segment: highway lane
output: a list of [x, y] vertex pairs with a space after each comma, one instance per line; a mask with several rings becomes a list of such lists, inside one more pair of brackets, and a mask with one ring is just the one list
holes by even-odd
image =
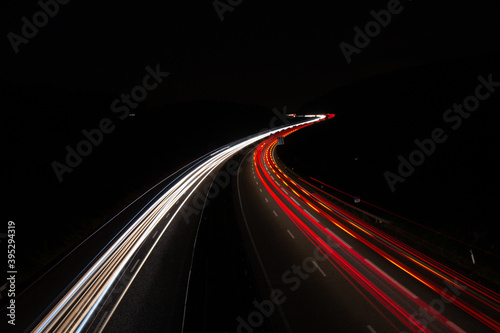
[[[369, 302], [379, 313], [379, 318], [384, 318], [385, 326], [380, 320], [373, 324], [367, 324], [364, 330], [389, 331], [395, 330], [459, 332], [463, 330], [471, 332], [490, 332], [498, 329], [498, 294], [488, 290], [454, 271], [380, 233], [336, 208], [318, 195], [313, 195], [282, 173], [275, 164], [272, 152], [273, 139], [257, 148], [251, 176], [242, 177], [245, 191], [239, 191], [242, 199], [242, 209], [247, 221], [249, 234], [254, 236], [255, 252], [260, 253], [257, 267], [272, 277], [261, 280], [261, 286], [280, 285], [279, 273], [285, 268], [276, 269], [278, 263], [295, 249], [289, 247], [289, 240], [271, 239], [269, 235], [294, 234], [293, 239], [297, 240], [297, 232], [310, 239], [310, 243], [320, 247], [329, 252], [332, 266], [345, 275], [344, 284], [348, 280], [357, 291], [342, 299], [348, 302], [357, 294], [365, 298], [365, 304], [353, 312], [370, 313]], [[326, 305], [315, 299], [324, 295], [318, 296], [306, 295], [300, 304], [306, 304], [301, 320], [294, 324], [301, 331], [316, 321], [330, 322], [330, 316], [320, 319], [315, 311], [306, 316], [307, 308], [324, 309]], [[253, 205], [258, 206], [258, 199], [263, 207], [276, 206], [263, 216], [255, 216], [257, 208], [244, 208]], [[339, 246], [334, 251], [324, 244], [331, 239]], [[336, 321], [324, 327], [325, 331], [341, 323]], [[310, 250], [298, 254], [295, 260], [305, 257]], [[257, 188], [253, 196], [245, 195], [251, 190], [250, 186]], [[300, 299], [298, 289], [289, 300]], [[357, 331], [362, 329], [348, 326], [341, 328]], [[270, 220], [273, 216], [276, 220], [281, 216], [286, 215], [277, 222]], [[282, 321], [285, 321], [287, 311], [283, 311]], [[380, 308], [385, 308], [391, 315], [384, 313]], [[392, 325], [392, 330], [387, 330], [386, 324]], [[269, 229], [278, 227], [283, 226], [279, 231]], [[322, 293], [330, 291], [326, 286]], [[349, 321], [357, 324], [363, 321]], [[286, 309], [287, 303], [281, 306]]]
[[[179, 223], [174, 223], [175, 219], [186, 203], [210, 174], [240, 150], [253, 144], [282, 129], [268, 130], [239, 140], [212, 152], [193, 162], [145, 205], [103, 248], [99, 247], [95, 251], [99, 253], [89, 262], [85, 261], [86, 267], [75, 277], [67, 273], [73, 280], [67, 285], [63, 284], [63, 291], [59, 293], [55, 300], [47, 296], [41, 303], [50, 303], [28, 328], [35, 332], [71, 332], [98, 331], [102, 329], [127, 290], [142, 266], [159, 241], [163, 233], [171, 226], [173, 230], [182, 229]], [[60, 264], [68, 265], [69, 260], [63, 260]], [[44, 293], [41, 289], [36, 288], [38, 293]], [[319, 119], [306, 120], [308, 122], [313, 122]], [[90, 242], [79, 248], [86, 248]], [[283, 126], [290, 128], [298, 125]], [[158, 238], [152, 237], [159, 232]]]
[[[276, 332], [420, 332], [482, 332], [499, 331], [500, 296], [437, 261], [418, 252], [338, 207], [308, 184], [283, 173], [274, 154], [278, 131], [280, 136], [291, 134], [302, 126], [297, 124], [242, 139], [208, 153], [184, 168], [121, 213], [121, 218], [129, 218], [125, 224], [109, 223], [59, 263], [58, 268], [51, 270], [32, 286], [35, 293], [26, 292], [18, 298], [29, 306], [30, 296], [47, 291], [34, 287], [45, 286], [54, 298], [45, 295], [42, 302], [33, 302], [34, 316], [43, 313], [28, 324], [29, 331], [42, 332], [159, 331], [182, 331], [185, 295], [188, 287], [191, 256], [195, 248], [199, 214], [192, 214], [192, 208], [202, 209], [214, 175], [238, 152], [258, 143], [242, 160], [237, 173], [234, 196], [244, 236], [244, 242], [262, 295], [254, 302], [255, 312], [243, 313], [234, 319], [232, 331], [241, 332], [260, 331], [266, 316]], [[51, 279], [59, 276], [62, 283], [50, 290]], [[307, 119], [308, 125], [319, 119]], [[79, 270], [80, 274], [67, 273]], [[74, 262], [74, 258], [86, 260]]]
[[[140, 268], [141, 258], [137, 259], [137, 265], [133, 260], [130, 270], [138, 272], [120, 301], [102, 332], [181, 332], [183, 327], [184, 309], [190, 271], [192, 254], [196, 244], [197, 234], [202, 214], [178, 215], [172, 222], [177, 228], [167, 228], [162, 235], [157, 234], [158, 243]], [[219, 166], [201, 183], [202, 190], [199, 194], [204, 199], [202, 203], [204, 207], [207, 195], [214, 180], [214, 175], [223, 167]], [[192, 197], [184, 204], [194, 207], [199, 199]]]
[[[318, 247], [309, 240], [285, 213], [268, 192], [259, 178], [253, 161], [245, 159], [241, 166], [242, 170], [238, 175], [236, 198], [239, 198], [243, 223], [242, 228], [248, 232], [246, 242], [261, 291], [263, 299], [270, 299], [271, 290], [283, 290], [285, 300], [270, 317], [275, 332], [330, 332], [334, 331], [347, 332], [370, 332], [368, 327], [377, 327], [380, 332], [394, 331], [391, 326], [381, 319], [378, 310], [366, 307], [366, 301], [346, 279], [332, 266], [326, 264], [325, 251], [318, 251]], [[241, 314], [248, 322], [248, 314]], [[235, 333], [239, 327], [234, 327]]]
[[[391, 271], [398, 276], [398, 281], [404, 281], [405, 286], [412, 286], [411, 290], [418, 291], [418, 302], [424, 302], [419, 308], [420, 313], [416, 316], [420, 321], [432, 323], [438, 320], [447, 318], [467, 331], [498, 331], [499, 303], [499, 294], [472, 280], [453, 269], [421, 253], [352, 215], [337, 208], [324, 199], [320, 199], [319, 204], [328, 204], [328, 211], [333, 212], [342, 223], [337, 224], [343, 230], [348, 229], [346, 237], [355, 238], [354, 242], [361, 243], [358, 252], [365, 251], [369, 248], [379, 254], [374, 260], [385, 267], [384, 271]], [[434, 315], [429, 316], [421, 310], [429, 306], [431, 307], [428, 312]], [[332, 218], [327, 215], [328, 221], [336, 223]], [[452, 330], [461, 331], [452, 324]], [[320, 197], [314, 194], [315, 199]]]
[[[196, 163], [204, 157], [202, 156], [159, 182], [118, 213], [76, 247], [67, 253], [29, 285], [16, 294], [16, 326], [19, 331], [26, 331], [33, 327], [41, 319], [42, 314], [46, 312], [56, 304], [55, 300], [59, 299], [77, 279], [80, 274], [88, 267], [90, 262], [106, 248], [112, 240], [117, 238], [120, 233], [156, 199], [164, 193], [175, 181], [181, 177]], [[10, 328], [2, 321], [0, 327], [6, 331]], [[3, 306], [0, 313], [5, 314], [6, 310]]]
[[237, 156], [218, 168], [204, 181], [198, 196], [191, 197], [185, 206], [200, 209], [194, 213], [188, 208], [172, 222], [184, 227], [167, 229], [125, 294], [105, 327], [103, 332], [205, 332], [224, 331], [225, 325], [235, 317], [229, 313], [238, 313], [234, 310], [241, 306], [246, 307], [245, 300], [251, 302], [250, 295], [243, 301], [245, 292], [252, 294], [253, 289], [246, 272], [240, 271], [240, 276], [235, 276], [235, 268], [244, 256], [233, 244], [240, 234], [232, 214], [231, 179], [238, 167]]

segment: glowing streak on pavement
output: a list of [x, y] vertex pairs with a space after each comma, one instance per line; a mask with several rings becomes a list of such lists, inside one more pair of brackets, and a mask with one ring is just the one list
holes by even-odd
[[95, 311], [108, 293], [110, 288], [128, 264], [130, 260], [162, 219], [175, 208], [176, 203], [184, 197], [182, 204], [169, 216], [169, 220], [161, 234], [169, 227], [174, 218], [188, 198], [211, 172], [241, 150], [271, 135], [294, 127], [308, 125], [324, 119], [326, 116], [316, 116], [314, 119], [268, 131], [251, 136], [220, 148], [195, 164], [194, 169], [181, 178], [161, 196], [120, 235], [93, 264], [45, 316], [34, 328], [33, 332], [78, 332], [87, 330]]

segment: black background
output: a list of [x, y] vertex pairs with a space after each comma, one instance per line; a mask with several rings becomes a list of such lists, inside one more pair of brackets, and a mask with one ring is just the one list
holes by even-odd
[[[63, 253], [163, 176], [211, 149], [269, 126], [275, 108], [293, 113], [307, 110], [319, 99], [324, 111], [337, 113], [335, 132], [342, 156], [349, 156], [360, 143], [371, 153], [382, 144], [371, 141], [374, 133], [393, 129], [392, 142], [400, 145], [385, 144], [386, 150], [370, 158], [380, 162], [375, 169], [369, 162], [362, 167], [380, 181], [380, 172], [395, 167], [396, 156], [412, 150], [411, 141], [439, 124], [439, 116], [450, 106], [472, 92], [480, 74], [496, 73], [499, 21], [495, 3], [485, 1], [472, 3], [417, 1], [402, 1], [403, 9], [348, 65], [339, 47], [340, 42], [353, 43], [355, 25], [361, 28], [372, 19], [370, 11], [386, 9], [388, 1], [285, 2], [243, 1], [220, 20], [212, 1], [72, 1], [59, 7], [59, 12], [32, 38], [15, 53], [7, 37], [10, 32], [21, 34], [23, 15], [30, 20], [40, 8], [36, 1], [2, 1], [2, 116], [1, 120], [3, 219], [16, 221], [25, 275], [54, 259], [53, 253]], [[452, 192], [490, 200], [480, 211], [487, 211], [488, 221], [482, 223], [493, 227], [491, 206], [497, 196], [493, 178], [486, 176], [495, 170], [491, 159], [486, 158], [477, 163], [453, 164], [457, 177], [445, 182], [440, 198]], [[350, 175], [346, 164], [335, 172], [343, 176], [327, 180], [366, 194], [371, 200], [410, 214], [420, 207], [415, 217], [422, 218], [421, 206], [439, 199], [420, 200], [423, 188], [408, 186], [395, 199], [387, 194], [387, 189], [352, 181], [362, 170]], [[74, 147], [82, 138], [81, 130], [95, 128], [102, 118], [111, 118], [116, 127], [88, 157], [59, 183], [51, 167], [53, 161], [64, 162], [66, 145]], [[111, 112], [110, 103], [142, 82], [147, 66], [157, 66], [170, 74], [135, 111], [137, 117], [120, 120]], [[491, 134], [496, 131], [493, 113], [495, 102], [489, 101], [489, 113], [483, 113], [481, 123], [472, 124], [446, 153], [452, 157], [462, 150], [460, 142], [468, 142], [468, 150], [477, 154], [483, 141], [470, 141], [484, 131], [480, 124], [489, 124]], [[447, 187], [465, 174], [481, 174], [482, 180], [466, 182], [478, 185], [473, 192], [464, 184], [458, 192]], [[310, 165], [339, 166], [339, 159], [323, 152], [316, 154]], [[419, 174], [440, 178], [433, 165], [449, 170], [436, 160]], [[494, 135], [483, 139], [491, 144], [485, 148], [485, 156], [493, 157], [497, 154]], [[415, 122], [402, 122], [411, 105], [417, 105], [410, 118]], [[319, 143], [332, 138], [332, 131], [325, 129]], [[376, 119], [368, 117], [375, 110], [384, 116]], [[409, 209], [401, 203], [414, 201]], [[405, 74], [389, 75], [403, 69]]]

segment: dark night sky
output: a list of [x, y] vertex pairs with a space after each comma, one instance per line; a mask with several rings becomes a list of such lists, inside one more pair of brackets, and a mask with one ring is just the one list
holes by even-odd
[[[162, 69], [171, 73], [166, 83], [161, 86], [148, 103], [203, 99], [231, 101], [279, 106], [287, 104], [292, 111], [298, 109], [302, 104], [335, 87], [380, 73], [433, 61], [489, 52], [498, 48], [497, 35], [499, 25], [494, 4], [477, 2], [468, 6], [457, 2], [439, 5], [429, 1], [402, 1], [402, 13], [393, 16], [391, 21], [348, 66], [338, 46], [341, 41], [352, 43], [354, 35], [353, 26], [363, 27], [371, 19], [370, 10], [380, 10], [387, 7], [388, 1], [269, 3], [262, 1], [243, 1], [230, 12], [224, 12], [225, 21], [221, 22], [211, 1], [188, 2], [170, 1], [125, 2], [117, 1], [72, 1], [60, 7], [58, 13], [15, 55], [7, 38], [3, 38], [3, 76], [8, 81], [49, 84], [77, 89], [91, 87], [119, 93], [128, 91], [144, 76], [144, 66], [160, 63]], [[8, 0], [3, 2], [3, 34], [20, 32], [24, 15], [30, 18], [40, 8], [36, 1], [18, 1]]]

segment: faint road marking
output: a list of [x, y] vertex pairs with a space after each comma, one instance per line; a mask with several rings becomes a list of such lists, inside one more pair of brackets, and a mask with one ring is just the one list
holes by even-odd
[[108, 311], [106, 311], [101, 318], [99, 322], [99, 323], [94, 331], [94, 333], [100, 331], [101, 327], [101, 326], [103, 322], [106, 318], [108, 313]]
[[295, 239], [294, 235], [292, 234], [290, 230], [287, 229], [287, 231], [292, 238], [293, 239]]
[[312, 261], [313, 265], [314, 264], [324, 277], [326, 277], [326, 275], [324, 271], [320, 268], [316, 261]]
[[319, 222], [310, 212], [305, 209], [303, 210], [313, 219], [317, 222]]
[[300, 203], [296, 201], [293, 197], [289, 197], [299, 206], [300, 206]]
[[131, 269], [130, 272], [133, 272], [135, 269], [140, 260], [138, 258], [137, 260]]
[[462, 333], [466, 333], [465, 331], [452, 322], [448, 320], [447, 323], [449, 325], [453, 327], [457, 332]]
[[352, 246], [351, 246], [341, 238], [328, 228], [325, 229], [330, 233], [342, 243], [347, 247], [351, 249], [352, 249]]
[[395, 284], [405, 291], [408, 294], [415, 299], [418, 299], [418, 297], [397, 281], [369, 260], [365, 258], [364, 260], [367, 262], [380, 273], [390, 280]]

